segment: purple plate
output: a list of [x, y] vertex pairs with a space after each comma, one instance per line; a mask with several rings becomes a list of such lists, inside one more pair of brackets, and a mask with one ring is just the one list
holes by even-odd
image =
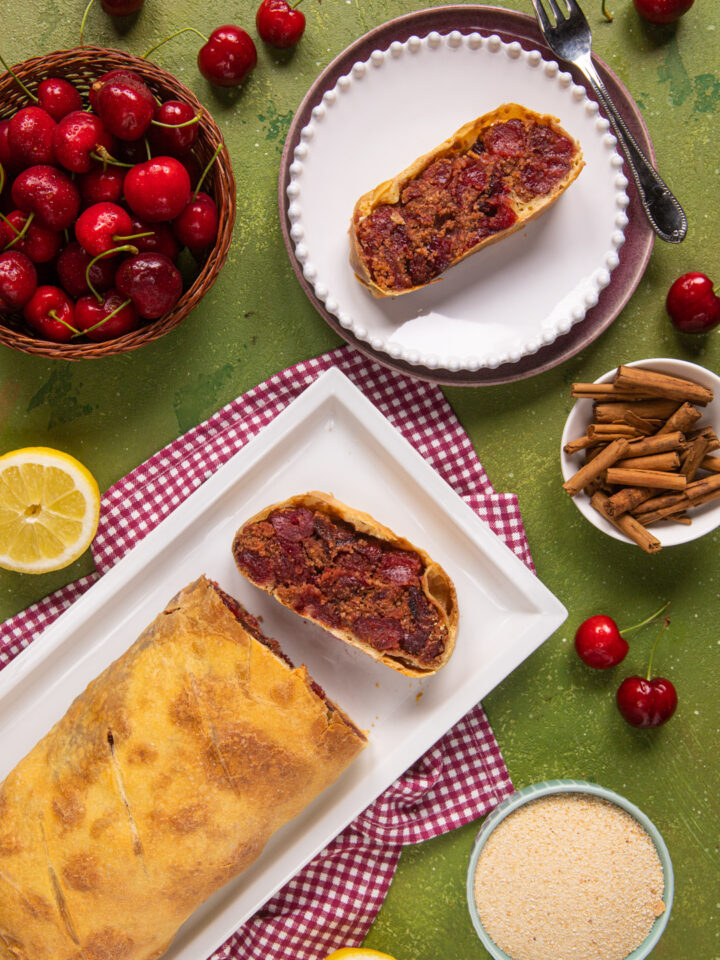
[[[538, 49], [546, 60], [556, 59], [544, 42], [535, 20], [528, 15], [496, 7], [453, 5], [422, 10], [392, 20], [374, 29], [349, 46], [325, 68], [312, 85], [298, 108], [288, 133], [281, 160], [279, 179], [279, 204], [284, 241], [296, 276], [311, 303], [336, 333], [364, 354], [382, 364], [418, 378], [447, 385], [474, 386], [505, 383], [527, 378], [550, 369], [575, 355], [600, 335], [616, 318], [636, 288], [645, 270], [653, 247], [654, 235], [642, 209], [636, 188], [627, 169], [629, 205], [625, 241], [619, 252], [620, 265], [612, 272], [610, 284], [601, 292], [597, 305], [588, 311], [585, 318], [550, 344], [516, 362], [476, 371], [435, 369], [398, 360], [372, 347], [349, 332], [315, 295], [302, 273], [302, 268], [295, 256], [288, 215], [287, 187], [290, 181], [289, 168], [303, 128], [310, 121], [312, 109], [343, 75], [349, 73], [354, 63], [368, 59], [373, 50], [386, 48], [394, 41], [404, 42], [412, 35], [424, 36], [434, 30], [444, 34], [454, 30], [464, 33], [497, 34], [505, 42], [517, 41], [527, 50]], [[643, 151], [654, 161], [654, 153], [649, 134], [637, 106], [624, 86], [606, 64], [594, 56], [594, 62], [614, 102]], [[585, 86], [584, 79], [574, 67], [563, 64], [577, 83]]]

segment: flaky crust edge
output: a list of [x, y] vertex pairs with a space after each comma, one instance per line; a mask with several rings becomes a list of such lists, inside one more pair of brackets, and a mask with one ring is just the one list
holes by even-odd
[[[448, 639], [440, 661], [433, 668], [423, 668], [412, 664], [409, 659], [401, 659], [387, 655], [358, 638], [350, 631], [339, 628], [333, 628], [312, 617], [302, 614], [303, 618], [310, 620], [342, 641], [357, 648], [379, 662], [409, 677], [427, 677], [433, 675], [447, 663], [455, 647], [459, 615], [456, 590], [452, 580], [441, 566], [433, 560], [426, 551], [398, 535], [366, 513], [358, 510], [336, 499], [333, 495], [319, 491], [309, 491], [268, 506], [244, 522], [233, 541], [233, 556], [236, 556], [236, 545], [243, 529], [248, 525], [265, 520], [273, 511], [301, 507], [312, 510], [319, 509], [330, 513], [351, 525], [356, 530], [385, 541], [396, 549], [414, 552], [422, 558], [425, 568], [421, 581], [424, 594], [441, 615], [447, 627]], [[277, 592], [256, 584], [289, 609], [293, 609], [277, 596]], [[242, 576], [246, 575], [238, 564]]]
[[[552, 206], [577, 177], [585, 165], [580, 144], [563, 129], [557, 116], [540, 114], [516, 103], [506, 103], [464, 125], [442, 143], [414, 161], [404, 170], [361, 196], [355, 205], [349, 229], [350, 247], [350, 263], [359, 281], [377, 298], [395, 297], [418, 290], [429, 284], [422, 284], [398, 291], [385, 290], [374, 282], [364, 261], [357, 235], [357, 225], [379, 205], [397, 203], [406, 184], [418, 176], [435, 160], [461, 155], [469, 149], [483, 130], [494, 124], [512, 119], [534, 120], [550, 126], [573, 142], [576, 152], [571, 168], [549, 195], [526, 203], [517, 202], [513, 206], [519, 217], [512, 226], [481, 241], [449, 264], [446, 270], [483, 248], [489, 246], [522, 228]], [[428, 282], [435, 283], [441, 278], [442, 274]]]

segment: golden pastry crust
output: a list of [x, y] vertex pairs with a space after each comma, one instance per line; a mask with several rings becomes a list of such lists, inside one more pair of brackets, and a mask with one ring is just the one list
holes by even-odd
[[317, 491], [311, 491], [268, 506], [245, 522], [234, 538], [233, 553], [241, 573], [290, 609], [294, 609], [279, 596], [277, 589], [270, 588], [253, 579], [238, 561], [243, 531], [253, 524], [264, 521], [276, 511], [303, 507], [311, 511], [317, 510], [347, 523], [358, 533], [365, 534], [385, 542], [390, 549], [415, 553], [422, 559], [423, 571], [420, 579], [424, 595], [438, 614], [446, 637], [442, 654], [429, 666], [418, 662], [409, 654], [379, 650], [358, 637], [352, 630], [332, 626], [303, 611], [302, 616], [314, 622], [343, 641], [361, 650], [373, 658], [407, 676], [414, 677], [425, 677], [433, 674], [448, 662], [455, 646], [459, 614], [455, 586], [445, 570], [429, 556], [427, 552], [401, 537], [366, 513], [360, 511], [338, 500], [330, 494]]
[[569, 170], [550, 192], [528, 200], [515, 195], [509, 197], [510, 205], [517, 215], [517, 220], [510, 226], [485, 238], [448, 263], [446, 269], [482, 249], [512, 234], [539, 216], [551, 206], [577, 177], [585, 165], [580, 146], [560, 125], [558, 118], [550, 115], [539, 114], [517, 103], [507, 103], [464, 125], [445, 141], [413, 162], [404, 170], [360, 197], [355, 206], [349, 230], [350, 244], [350, 262], [359, 280], [378, 298], [403, 295], [428, 285], [423, 283], [401, 289], [391, 288], [378, 284], [371, 274], [358, 235], [358, 226], [379, 206], [399, 204], [403, 190], [409, 182], [417, 178], [436, 160], [464, 156], [488, 127], [515, 119], [528, 123], [543, 124], [572, 142], [575, 150]]
[[366, 744], [365, 737], [315, 686], [304, 668], [294, 669], [259, 638], [251, 616], [246, 630], [223, 600], [224, 593], [204, 577], [181, 591], [127, 652], [95, 679], [44, 739], [18, 765], [0, 786], [0, 958], [10, 960], [151, 960], [164, 954], [180, 924], [209, 896], [256, 860], [271, 835], [332, 783]]

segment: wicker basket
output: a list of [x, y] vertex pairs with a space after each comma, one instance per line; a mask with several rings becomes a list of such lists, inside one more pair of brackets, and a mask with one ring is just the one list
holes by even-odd
[[[203, 189], [213, 197], [218, 208], [219, 226], [216, 244], [193, 282], [170, 312], [130, 333], [104, 342], [62, 344], [32, 337], [22, 327], [22, 320], [0, 312], [0, 342], [23, 352], [64, 359], [89, 359], [114, 355], [136, 349], [160, 337], [179, 324], [199, 302], [214, 282], [227, 256], [231, 241], [236, 209], [235, 186], [228, 151], [224, 146], [203, 184]], [[44, 77], [62, 77], [73, 83], [84, 97], [93, 81], [114, 68], [130, 69], [139, 74], [160, 99], [176, 99], [188, 102], [197, 112], [202, 107], [193, 93], [169, 73], [150, 62], [119, 50], [87, 46], [82, 48], [57, 51], [30, 59], [13, 68], [19, 77], [33, 90]], [[203, 168], [222, 141], [218, 126], [203, 108], [194, 151]], [[8, 72], [0, 78], [0, 119], [6, 119], [22, 107], [30, 105], [27, 96]]]

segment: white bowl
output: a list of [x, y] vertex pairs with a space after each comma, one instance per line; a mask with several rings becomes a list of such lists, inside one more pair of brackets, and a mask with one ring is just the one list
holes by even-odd
[[[720, 430], [720, 377], [701, 366], [685, 361], [669, 358], [654, 358], [632, 362], [624, 365], [648, 368], [696, 382], [713, 391], [714, 401], [702, 409], [702, 420], [698, 423], [712, 425], [716, 431]], [[720, 498], [688, 512], [693, 522], [688, 526], [668, 521], [660, 521], [651, 528], [664, 547], [685, 543], [696, 539], [717, 528], [720, 524]], [[566, 443], [585, 434], [587, 425], [592, 421], [593, 400], [580, 399], [575, 404], [566, 422], [561, 441], [561, 468], [564, 482], [576, 473], [582, 463], [581, 457], [577, 455], [569, 456], [563, 451]], [[580, 511], [595, 527], [617, 540], [628, 543], [633, 542], [591, 506], [589, 498], [582, 492], [573, 498], [575, 504]], [[616, 372], [614, 368], [593, 382], [604, 383], [612, 381]]]

